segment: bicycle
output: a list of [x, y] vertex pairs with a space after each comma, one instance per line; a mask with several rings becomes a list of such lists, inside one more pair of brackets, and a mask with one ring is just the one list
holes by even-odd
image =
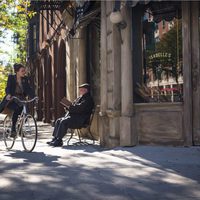
[[27, 104], [33, 102], [35, 103], [38, 99], [38, 97], [34, 97], [33, 99], [29, 100], [25, 100], [23, 101], [16, 97], [12, 97], [12, 101], [13, 100], [18, 104], [23, 106], [22, 112], [21, 113], [18, 118], [16, 126], [16, 130], [17, 134], [16, 137], [11, 137], [12, 115], [7, 115], [4, 120], [3, 124], [4, 130], [3, 135], [3, 139], [7, 150], [11, 150], [14, 145], [17, 137], [21, 137], [22, 144], [25, 151], [28, 152], [32, 152], [35, 147], [37, 141], [38, 133], [36, 119], [32, 115], [27, 112]]

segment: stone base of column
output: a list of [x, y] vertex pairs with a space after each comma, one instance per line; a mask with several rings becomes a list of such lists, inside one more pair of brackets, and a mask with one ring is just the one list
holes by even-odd
[[134, 146], [138, 144], [138, 137], [133, 125], [133, 118], [131, 117], [121, 117], [120, 120], [120, 146]]
[[105, 116], [101, 116], [99, 119], [99, 132], [100, 142], [100, 146], [104, 147], [108, 147], [109, 145], [109, 137], [108, 133], [109, 131], [108, 126], [109, 128], [109, 122], [107, 117]]
[[119, 138], [110, 136], [109, 139], [109, 146], [107, 147], [111, 148], [116, 147], [120, 145]]

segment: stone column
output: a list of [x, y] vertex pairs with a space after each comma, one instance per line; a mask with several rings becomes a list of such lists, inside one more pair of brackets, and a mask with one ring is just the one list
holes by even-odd
[[71, 72], [71, 68], [70, 61], [72, 58], [71, 59], [70, 48], [70, 41], [65, 41], [66, 47], [66, 78], [67, 76], [66, 85], [66, 96], [69, 100], [71, 97], [71, 87], [72, 89], [71, 81], [71, 77], [72, 79], [70, 72]]
[[122, 38], [123, 44], [122, 42], [121, 49], [121, 101], [121, 108], [120, 129], [120, 146], [132, 146], [137, 144], [137, 135], [135, 135], [133, 128], [133, 73], [132, 66], [132, 52], [131, 48], [132, 44], [131, 35], [132, 31], [131, 16], [131, 8], [125, 7], [121, 10], [122, 15], [124, 19], [127, 24], [127, 26], [125, 29], [121, 30]]
[[193, 94], [192, 101], [192, 107], [193, 105], [192, 114], [193, 132], [192, 141], [194, 145], [200, 145], [200, 103], [199, 105], [200, 99], [200, 43], [196, 41], [200, 41], [199, 28], [199, 16], [200, 12], [199, 10], [200, 2], [196, 1], [192, 2], [191, 3], [192, 14], [191, 23], [191, 33], [192, 43], [191, 41], [192, 47], [192, 60], [191, 58], [192, 64], [192, 80], [191, 78], [192, 84], [192, 96]]
[[76, 78], [75, 70], [74, 53], [74, 45], [73, 40], [69, 39], [66, 43], [66, 68], [67, 86], [66, 84], [67, 92], [67, 98], [72, 101], [76, 98], [76, 86], [75, 82]]
[[100, 141], [100, 145], [105, 146], [107, 146], [108, 136], [108, 119], [106, 115], [107, 105], [107, 51], [106, 53], [107, 47], [107, 24], [106, 7], [106, 3], [105, 1], [101, 1], [101, 58], [100, 77], [100, 86], [101, 84], [100, 91], [100, 113], [99, 111], [100, 119], [99, 131]]
[[[108, 97], [107, 99], [108, 103], [108, 107], [106, 112], [108, 117], [109, 117], [109, 145], [110, 147], [119, 146], [120, 142], [120, 123], [121, 101], [121, 81], [120, 83], [121, 77], [121, 43], [120, 32], [117, 25], [116, 24], [112, 24], [109, 18], [107, 20], [107, 75], [107, 81], [108, 79], [107, 86], [108, 87], [107, 92]], [[114, 2], [113, 1], [111, 2], [107, 2], [107, 14], [108, 18], [110, 16], [110, 12], [113, 10], [113, 6]]]
[[51, 67], [51, 75], [50, 79], [51, 77], [52, 87], [51, 92], [52, 100], [52, 104], [51, 108], [52, 116], [51, 120], [52, 124], [54, 123], [56, 119], [55, 118], [55, 78], [54, 80], [55, 72], [55, 57], [54, 55], [56, 54], [54, 54], [56, 46], [55, 44], [55, 40], [54, 42], [51, 49], [52, 50], [51, 53], [52, 58]]
[[86, 44], [87, 46], [86, 37], [86, 28], [81, 28], [79, 31], [78, 38], [79, 36], [78, 52], [78, 68], [79, 74], [78, 72], [79, 76], [77, 77], [79, 77], [78, 84], [79, 85], [83, 83], [87, 82], [87, 75], [86, 58]]
[[44, 61], [45, 57], [43, 56], [41, 60], [41, 67], [42, 71], [41, 69], [42, 73], [42, 85], [41, 83], [42, 87], [42, 112], [43, 116], [42, 117], [42, 121], [45, 122], [45, 111], [46, 113], [45, 106], [45, 80], [46, 82], [45, 77], [45, 59]]
[[192, 144], [192, 134], [191, 134], [193, 130], [192, 123], [193, 125], [192, 118], [192, 88], [195, 84], [192, 85], [192, 76], [191, 78], [192, 70], [192, 59], [191, 54], [192, 50], [191, 43], [191, 15], [191, 2], [185, 1], [183, 2], [182, 3], [182, 26], [183, 46], [183, 78], [184, 82], [183, 87], [184, 101], [183, 108], [184, 113], [183, 118], [184, 138], [184, 142], [186, 146], [191, 146]]

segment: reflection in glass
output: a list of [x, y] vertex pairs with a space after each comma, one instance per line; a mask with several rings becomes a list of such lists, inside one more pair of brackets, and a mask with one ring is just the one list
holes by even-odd
[[172, 14], [172, 9], [167, 9], [168, 14], [161, 10], [156, 10], [156, 7], [149, 7], [145, 12], [143, 18], [143, 55], [144, 59], [143, 74], [143, 84], [137, 84], [137, 92], [144, 100], [144, 102], [181, 102], [183, 99], [183, 83], [182, 60], [182, 31], [181, 33], [182, 25], [181, 18], [178, 13], [179, 12], [175, 6]]

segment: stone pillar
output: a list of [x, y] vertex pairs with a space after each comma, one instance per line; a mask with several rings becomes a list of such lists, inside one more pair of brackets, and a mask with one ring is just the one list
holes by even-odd
[[[108, 103], [107, 114], [109, 118], [109, 145], [110, 147], [119, 146], [120, 142], [120, 122], [121, 100], [121, 81], [120, 83], [121, 77], [121, 43], [120, 32], [117, 25], [111, 23], [110, 19], [108, 18], [107, 21], [107, 75], [107, 80], [108, 80], [107, 84], [108, 90], [107, 88], [108, 99], [107, 97]], [[113, 1], [111, 2], [107, 2], [107, 16], [109, 17], [110, 13], [113, 9], [114, 2]]]
[[101, 84], [100, 91], [100, 113], [99, 111], [100, 119], [99, 131], [100, 141], [100, 145], [105, 146], [107, 146], [108, 136], [108, 119], [106, 115], [107, 105], [107, 51], [106, 53], [107, 47], [107, 25], [106, 6], [106, 1], [101, 1], [101, 47], [104, 47], [102, 48], [101, 49], [101, 58], [100, 77], [100, 86]]
[[111, 23], [109, 16], [113, 9], [114, 1], [102, 1], [101, 4], [101, 82], [101, 93], [100, 120], [101, 118], [100, 125], [100, 138], [102, 146], [107, 146], [112, 147], [119, 146], [120, 142], [120, 123], [121, 101], [121, 57], [121, 41], [119, 29], [116, 25]]
[[51, 76], [50, 79], [51, 77], [52, 87], [51, 91], [52, 101], [51, 111], [52, 113], [51, 121], [52, 125], [54, 123], [56, 119], [55, 118], [55, 77], [54, 79], [55, 73], [55, 59], [54, 55], [55, 49], [56, 48], [55, 41], [54, 42], [53, 46], [52, 44], [52, 49], [51, 53], [52, 57], [51, 70], [52, 74], [51, 72]]
[[86, 38], [86, 28], [83, 28], [79, 29], [79, 34], [78, 34], [79, 39], [78, 50], [78, 68], [79, 74], [78, 72], [79, 76], [77, 77], [79, 77], [78, 84], [79, 85], [83, 83], [87, 82], [87, 75], [86, 58], [86, 43], [87, 45]]
[[44, 61], [45, 57], [43, 56], [41, 60], [41, 65], [42, 71], [41, 69], [42, 73], [42, 85], [41, 83], [42, 87], [42, 99], [41, 97], [42, 101], [42, 115], [43, 113], [42, 117], [42, 121], [45, 122], [45, 111], [46, 113], [45, 106], [45, 59]]
[[133, 126], [133, 80], [132, 59], [132, 52], [131, 48], [132, 44], [131, 36], [132, 30], [131, 32], [132, 27], [131, 22], [131, 8], [125, 7], [121, 10], [121, 12], [123, 17], [127, 24], [127, 26], [125, 29], [121, 30], [122, 38], [123, 44], [122, 42], [121, 49], [121, 67], [121, 80], [121, 108], [120, 129], [120, 146], [132, 146], [137, 144], [137, 139], [136, 130], [134, 133]]
[[191, 57], [192, 65], [192, 80], [191, 78], [192, 84], [192, 96], [193, 94], [192, 101], [192, 107], [193, 105], [192, 114], [193, 132], [192, 141], [194, 145], [200, 145], [200, 103], [199, 105], [200, 99], [200, 51], [200, 43], [196, 41], [200, 41], [199, 28], [199, 16], [200, 12], [199, 10], [200, 2], [196, 1], [192, 2], [191, 3], [192, 14], [191, 23], [191, 33], [192, 43], [191, 41], [192, 47], [192, 59]]
[[183, 87], [184, 102], [183, 106], [184, 112], [183, 118], [184, 142], [186, 146], [191, 146], [192, 144], [192, 134], [193, 129], [192, 124], [193, 126], [192, 117], [192, 88], [196, 85], [193, 83], [192, 85], [192, 75], [191, 77], [192, 71], [192, 59], [191, 54], [192, 50], [191, 43], [191, 26], [191, 2], [185, 1], [183, 2], [182, 3], [182, 26], [183, 46], [183, 78], [184, 82]]
[[67, 91], [67, 98], [72, 101], [76, 98], [76, 80], [75, 82], [76, 78], [75, 69], [74, 64], [75, 66], [74, 57], [74, 45], [73, 40], [69, 39], [66, 43], [66, 71], [67, 83], [66, 87]]
[[69, 100], [71, 97], [71, 86], [72, 88], [71, 84], [71, 81], [70, 81], [72, 77], [71, 76], [70, 71], [71, 73], [71, 67], [70, 62], [71, 58], [70, 49], [70, 41], [66, 41], [65, 43], [66, 45], [66, 78], [67, 76], [66, 85], [66, 91], [67, 89], [66, 94], [66, 96]]

